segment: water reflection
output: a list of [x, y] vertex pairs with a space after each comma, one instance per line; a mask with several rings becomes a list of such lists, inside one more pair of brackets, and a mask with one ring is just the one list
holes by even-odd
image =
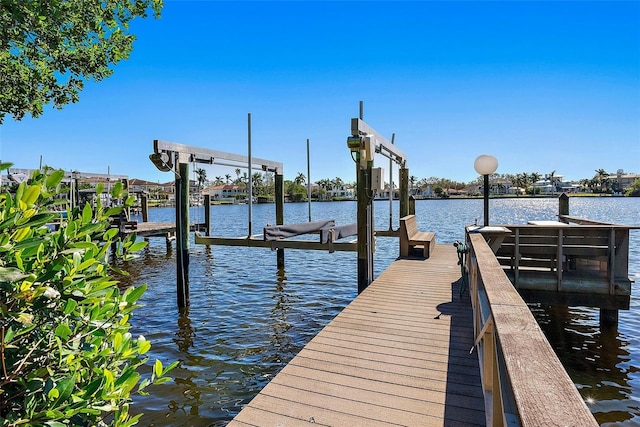
[[179, 315], [177, 324], [178, 326], [177, 331], [175, 335], [174, 341], [177, 345], [178, 349], [181, 353], [188, 353], [189, 348], [193, 346], [194, 337], [196, 336], [194, 328], [192, 326], [191, 320], [189, 317], [189, 308], [179, 308]]
[[614, 327], [600, 327], [597, 309], [577, 307], [533, 305], [532, 310], [546, 336], [599, 423], [603, 425], [613, 422], [638, 421], [640, 416], [638, 402], [633, 399], [633, 380], [638, 381], [636, 369], [631, 367], [630, 342]]
[[275, 304], [271, 311], [272, 329], [273, 333], [269, 343], [273, 346], [273, 353], [268, 358], [273, 363], [280, 363], [282, 360], [282, 353], [288, 352], [291, 346], [291, 338], [287, 331], [292, 327], [288, 319], [288, 314], [291, 308], [291, 304], [289, 296], [285, 291], [285, 287], [287, 280], [285, 269], [281, 268], [276, 273], [275, 291], [273, 296]]

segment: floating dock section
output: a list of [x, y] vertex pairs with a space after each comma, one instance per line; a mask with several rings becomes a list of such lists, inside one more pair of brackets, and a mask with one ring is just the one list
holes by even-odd
[[402, 425], [425, 426], [462, 426], [485, 425], [484, 401], [477, 355], [469, 351], [474, 345], [473, 318], [468, 296], [459, 297], [460, 273], [454, 246], [437, 245], [430, 259], [401, 259], [396, 261], [372, 283], [310, 342], [237, 416], [228, 426], [282, 426], [315, 424], [337, 426], [383, 426]]

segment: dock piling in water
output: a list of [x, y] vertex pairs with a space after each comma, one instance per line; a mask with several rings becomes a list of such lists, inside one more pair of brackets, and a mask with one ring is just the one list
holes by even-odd
[[179, 162], [179, 174], [176, 178], [175, 184], [176, 192], [176, 239], [177, 291], [177, 302], [179, 308], [188, 307], [190, 303], [189, 298], [189, 231], [190, 227], [189, 222], [189, 165], [185, 162]]

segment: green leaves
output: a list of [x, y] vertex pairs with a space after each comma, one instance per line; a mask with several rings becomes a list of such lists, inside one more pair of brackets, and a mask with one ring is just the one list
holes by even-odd
[[[149, 378], [142, 378], [137, 369], [146, 362], [152, 344], [142, 337], [131, 337], [129, 320], [146, 289], [146, 285], [135, 286], [122, 291], [109, 275], [108, 252], [112, 243], [116, 243], [123, 259], [146, 246], [146, 242], [136, 240], [135, 234], [120, 241], [117, 229], [110, 229], [109, 217], [99, 202], [94, 210], [90, 205], [68, 212], [68, 218], [61, 219], [58, 230], [47, 227], [47, 222], [60, 219], [59, 214], [48, 212], [64, 174], [46, 171], [35, 175], [18, 187], [15, 195], [0, 194], [0, 328], [2, 343], [0, 348], [4, 369], [0, 369], [0, 425], [44, 425], [53, 427], [77, 425], [99, 425], [130, 426], [136, 423], [139, 416], [131, 417], [128, 412], [131, 392], [143, 393], [147, 385], [170, 381], [166, 374], [178, 364], [166, 367], [156, 363]], [[127, 197], [122, 188], [116, 185], [115, 194], [122, 198]]]
[[71, 102], [77, 102], [85, 80], [100, 80], [112, 74], [112, 66], [129, 57], [132, 50], [134, 37], [129, 31], [129, 22], [138, 17], [145, 18], [150, 10], [158, 18], [163, 4], [162, 0], [140, 0], [123, 2], [90, 0], [80, 2], [64, 0], [55, 2], [21, 1], [2, 2], [0, 9], [0, 24], [8, 30], [0, 32], [0, 45], [8, 46], [0, 57], [0, 86], [3, 90], [0, 100], [0, 126], [6, 113], [19, 120], [27, 113], [37, 118], [43, 111], [43, 106], [50, 103], [58, 109]]

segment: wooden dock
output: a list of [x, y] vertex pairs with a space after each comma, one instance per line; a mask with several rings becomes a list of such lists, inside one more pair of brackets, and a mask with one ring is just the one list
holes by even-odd
[[398, 259], [314, 338], [300, 352], [236, 417], [228, 426], [290, 426], [315, 424], [329, 426], [462, 426], [485, 425], [485, 408], [477, 355], [469, 353], [474, 343], [472, 312], [468, 295], [459, 298], [460, 274], [455, 247], [447, 245], [437, 245], [429, 259]]

